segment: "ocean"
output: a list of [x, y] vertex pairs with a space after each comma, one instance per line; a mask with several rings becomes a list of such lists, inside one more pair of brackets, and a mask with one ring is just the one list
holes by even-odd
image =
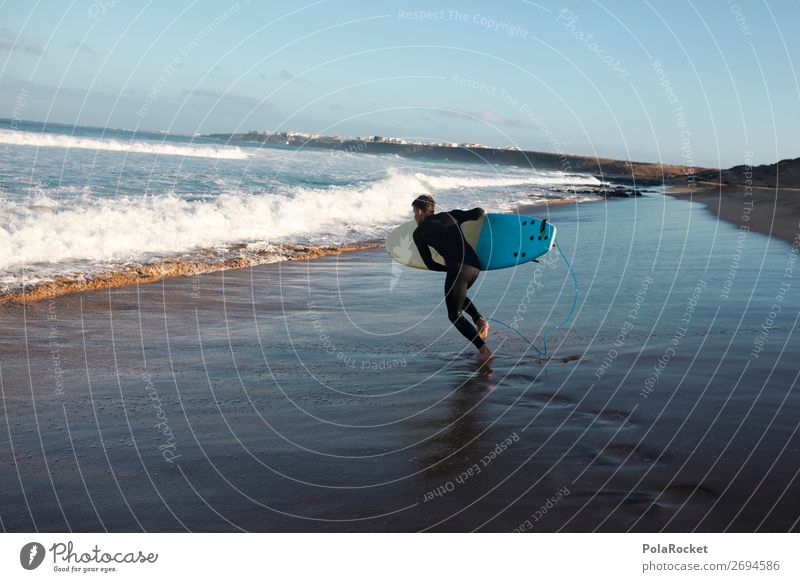
[[523, 168], [407, 159], [394, 155], [368, 155], [313, 148], [299, 149], [240, 142], [229, 144], [214, 139], [114, 129], [0, 120], [0, 276], [0, 293], [14, 292], [52, 281], [82, 281], [101, 274], [133, 272], [142, 266], [181, 262], [206, 264], [211, 271], [222, 261], [237, 257], [249, 265], [284, 260], [293, 254], [286, 245], [320, 246], [364, 243], [383, 239], [392, 228], [411, 217], [410, 202], [417, 194], [432, 194], [443, 209], [481, 206], [489, 212], [510, 212], [521, 204], [551, 200], [597, 200], [591, 189], [604, 184], [594, 176]]

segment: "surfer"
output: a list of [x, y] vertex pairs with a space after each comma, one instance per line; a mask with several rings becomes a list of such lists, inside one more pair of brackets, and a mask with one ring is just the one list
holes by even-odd
[[[481, 207], [466, 211], [454, 209], [450, 211], [435, 214], [435, 201], [430, 195], [420, 195], [412, 203], [415, 221], [418, 225], [413, 234], [414, 241], [424, 263], [429, 270], [446, 272], [444, 292], [449, 319], [459, 332], [470, 341], [479, 351], [475, 359], [486, 361], [492, 358], [493, 354], [484, 341], [489, 331], [489, 325], [486, 319], [481, 316], [474, 304], [467, 296], [467, 291], [476, 280], [480, 272], [480, 263], [476, 252], [465, 239], [460, 225], [465, 221], [477, 220], [486, 213]], [[445, 262], [444, 267], [433, 260], [428, 246], [434, 248], [443, 258]], [[464, 311], [473, 319], [474, 325], [463, 317]]]

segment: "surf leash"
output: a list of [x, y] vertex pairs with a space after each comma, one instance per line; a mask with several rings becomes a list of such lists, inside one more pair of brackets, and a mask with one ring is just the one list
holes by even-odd
[[573, 280], [575, 290], [571, 309], [565, 319], [557, 325], [547, 328], [543, 334], [543, 351], [535, 346], [533, 341], [530, 340], [521, 333], [513, 326], [494, 318], [488, 317], [486, 319], [501, 325], [513, 331], [521, 338], [525, 341], [542, 357], [547, 357], [547, 340], [548, 336], [551, 332], [559, 329], [565, 325], [572, 317], [575, 311], [577, 305], [579, 293], [579, 288], [576, 275], [570, 263], [560, 247], [557, 239], [555, 245], [561, 256], [568, 268]]

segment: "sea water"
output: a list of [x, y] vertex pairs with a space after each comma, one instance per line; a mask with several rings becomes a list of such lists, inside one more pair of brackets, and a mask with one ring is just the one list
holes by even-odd
[[[410, 202], [419, 194], [432, 194], [443, 209], [481, 206], [489, 212], [511, 211], [522, 202], [567, 199], [591, 200], [598, 197], [585, 188], [602, 185], [594, 176], [513, 167], [406, 159], [395, 155], [369, 155], [315, 148], [290, 148], [242, 142], [232, 143], [200, 137], [29, 122], [0, 123], [0, 294], [57, 278], [84, 279], [100, 273], [114, 273], [167, 260], [212, 262], [220, 258], [243, 257], [253, 264], [286, 259], [285, 245], [334, 245], [366, 242], [383, 238], [396, 225], [411, 218]], [[564, 192], [564, 187], [575, 187], [575, 192]]]

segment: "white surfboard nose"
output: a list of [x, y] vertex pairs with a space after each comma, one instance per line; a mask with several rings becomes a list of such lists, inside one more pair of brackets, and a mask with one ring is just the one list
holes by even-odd
[[555, 242], [557, 234], [557, 229], [552, 223], [548, 223], [552, 229], [550, 237], [550, 244], [548, 250], [548, 252], [552, 250], [555, 244]]

